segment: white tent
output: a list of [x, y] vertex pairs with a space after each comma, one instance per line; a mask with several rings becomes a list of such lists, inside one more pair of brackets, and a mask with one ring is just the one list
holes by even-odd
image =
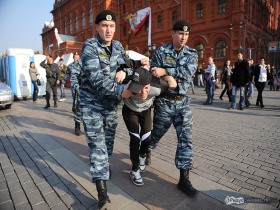
[[71, 54], [66, 54], [62, 55], [61, 59], [62, 57], [64, 61], [65, 66], [66, 65], [67, 66], [73, 62], [74, 61], [73, 57], [73, 53], [69, 53]]

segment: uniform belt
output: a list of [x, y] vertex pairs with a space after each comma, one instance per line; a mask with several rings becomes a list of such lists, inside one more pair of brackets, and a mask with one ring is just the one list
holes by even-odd
[[163, 97], [167, 99], [172, 100], [179, 101], [185, 98], [187, 96], [185, 95], [173, 95], [175, 96], [169, 95], [164, 95]]

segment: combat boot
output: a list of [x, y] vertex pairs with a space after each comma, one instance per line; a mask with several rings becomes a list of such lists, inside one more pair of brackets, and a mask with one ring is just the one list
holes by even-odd
[[96, 187], [98, 194], [98, 206], [100, 210], [110, 210], [111, 208], [111, 202], [108, 195], [107, 196], [107, 192], [106, 181], [104, 180], [97, 180], [96, 183]]
[[178, 188], [186, 193], [188, 196], [195, 197], [197, 193], [197, 191], [192, 185], [189, 179], [189, 169], [181, 169], [180, 172], [180, 179], [178, 184], [177, 185]]
[[146, 156], [145, 164], [148, 165], [152, 164], [151, 163], [151, 150], [148, 150]]
[[80, 136], [80, 123], [75, 121], [75, 135]]
[[44, 109], [48, 109], [50, 107], [50, 103], [49, 100], [46, 100], [47, 103], [45, 107], [44, 108]]
[[57, 108], [57, 101], [54, 101], [54, 108]]

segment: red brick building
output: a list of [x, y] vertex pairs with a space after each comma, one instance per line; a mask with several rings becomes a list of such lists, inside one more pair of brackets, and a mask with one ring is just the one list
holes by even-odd
[[[177, 20], [184, 19], [189, 21], [191, 25], [190, 37], [187, 44], [191, 47], [197, 49], [199, 54], [199, 63], [207, 65], [207, 57], [212, 56], [217, 66], [222, 67], [226, 59], [230, 59], [233, 63], [237, 58], [235, 53], [241, 50], [246, 58], [252, 57], [257, 63], [259, 56], [266, 56], [267, 62], [280, 67], [280, 57], [279, 53], [273, 53], [268, 51], [269, 43], [276, 40], [280, 41], [280, 0], [167, 0], [134, 0], [130, 1], [122, 0], [55, 0], [54, 6], [52, 12], [54, 25], [45, 26], [42, 33], [43, 51], [45, 53], [49, 52], [55, 55], [60, 55], [76, 51], [81, 51], [82, 43], [91, 36], [97, 34], [94, 25], [95, 16], [102, 10], [109, 9], [115, 12], [117, 16], [117, 28], [114, 38], [121, 41], [124, 47], [126, 46], [130, 29], [130, 25], [127, 17], [139, 10], [147, 7], [151, 7], [152, 30], [152, 41], [151, 46], [147, 46], [148, 28], [148, 20], [144, 25], [139, 33], [134, 36], [130, 35], [128, 49], [143, 53], [151, 52], [156, 48], [171, 41], [171, 31], [173, 23]], [[65, 38], [58, 43], [55, 33], [55, 28], [57, 28], [59, 34]], [[73, 41], [66, 40], [70, 35]]]

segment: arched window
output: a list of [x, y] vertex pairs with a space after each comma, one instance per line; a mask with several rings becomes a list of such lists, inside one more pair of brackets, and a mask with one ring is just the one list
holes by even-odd
[[90, 9], [89, 12], [89, 24], [92, 25], [93, 23], [93, 16], [92, 9]]
[[83, 10], [82, 15], [82, 28], [85, 28], [85, 14]]
[[175, 11], [173, 11], [172, 14], [172, 26], [178, 19], [178, 13]]
[[71, 35], [73, 31], [72, 30], [72, 18], [70, 18], [69, 23], [69, 32]]
[[215, 57], [217, 58], [221, 57], [225, 57], [226, 55], [226, 45], [224, 41], [222, 40], [221, 40], [217, 42], [215, 48]]
[[68, 33], [67, 32], [67, 26], [66, 21], [65, 19], [64, 26], [64, 34]]
[[76, 16], [75, 21], [75, 25], [76, 33], [79, 29], [78, 16]]
[[218, 0], [218, 14], [220, 14], [225, 13], [226, 7], [226, 0]]
[[162, 28], [162, 16], [160, 15], [158, 16], [157, 17], [157, 27], [158, 29]]
[[203, 5], [202, 4], [198, 4], [196, 7], [196, 17], [197, 19], [201, 19], [203, 16]]
[[198, 42], [195, 46], [196, 51], [197, 49], [198, 55], [198, 59], [203, 59], [204, 49], [204, 48], [203, 44], [199, 43]]

